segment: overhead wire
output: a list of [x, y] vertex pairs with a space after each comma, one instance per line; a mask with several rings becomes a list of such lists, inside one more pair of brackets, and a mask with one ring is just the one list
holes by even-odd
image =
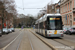
[[16, 8], [23, 9], [43, 9], [41, 8], [24, 8], [18, 7]]

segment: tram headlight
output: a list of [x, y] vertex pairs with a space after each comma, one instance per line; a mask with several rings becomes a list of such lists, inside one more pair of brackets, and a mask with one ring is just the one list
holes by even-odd
[[63, 31], [59, 32], [62, 33], [63, 33]]
[[51, 33], [53, 32], [48, 32]]

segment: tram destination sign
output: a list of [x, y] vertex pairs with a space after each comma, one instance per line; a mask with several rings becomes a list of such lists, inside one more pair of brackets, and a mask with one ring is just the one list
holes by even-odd
[[50, 18], [50, 20], [60, 20], [60, 18]]

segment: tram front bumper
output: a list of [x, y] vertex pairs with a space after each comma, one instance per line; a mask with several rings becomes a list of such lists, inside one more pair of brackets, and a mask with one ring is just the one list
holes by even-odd
[[63, 34], [47, 34], [47, 37], [63, 37]]

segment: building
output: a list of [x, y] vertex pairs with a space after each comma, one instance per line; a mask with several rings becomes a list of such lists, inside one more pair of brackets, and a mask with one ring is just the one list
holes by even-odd
[[57, 4], [56, 2], [55, 9], [55, 13], [60, 13], [60, 0]]
[[50, 14], [48, 13], [53, 14], [55, 13], [55, 5], [57, 4], [50, 4], [52, 5], [47, 5], [47, 13]]
[[75, 26], [75, 0], [60, 0], [61, 2], [60, 8], [60, 12], [62, 16], [62, 20], [64, 25], [67, 26]]

